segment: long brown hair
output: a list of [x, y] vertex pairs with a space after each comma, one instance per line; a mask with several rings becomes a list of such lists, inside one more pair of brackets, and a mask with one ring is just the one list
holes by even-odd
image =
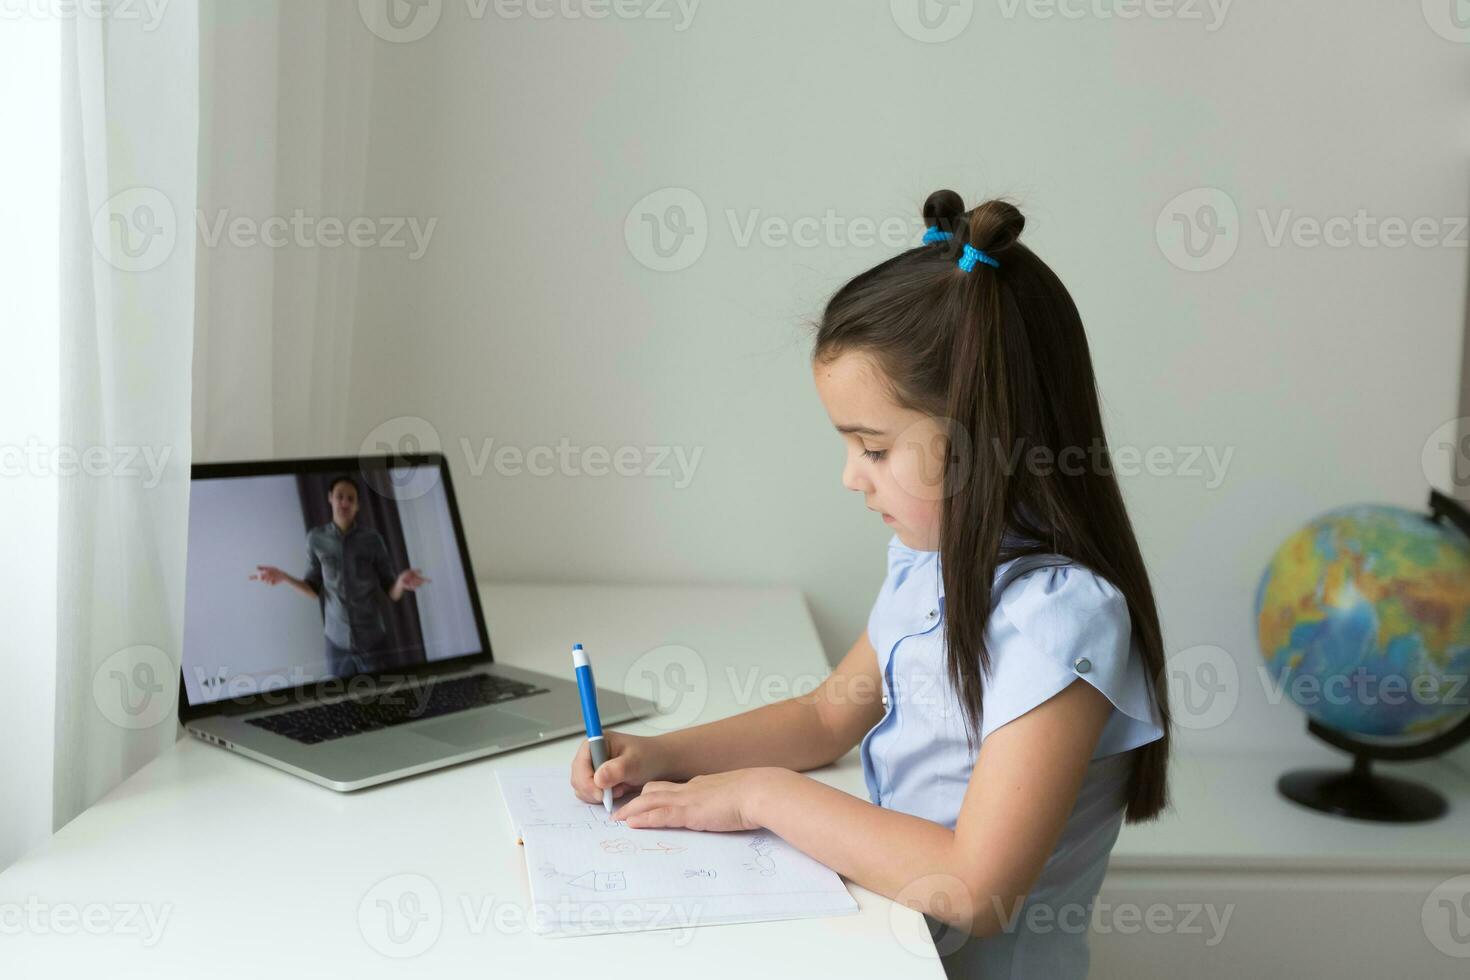
[[[1164, 737], [1136, 750], [1127, 788], [1127, 822], [1154, 820], [1169, 803], [1166, 786], [1171, 720], [1165, 684], [1163, 642], [1150, 582], [1114, 473], [1097, 459], [1109, 460], [1087, 340], [1076, 305], [1056, 274], [1019, 240], [1025, 218], [1012, 203], [991, 199], [967, 212], [958, 193], [944, 189], [931, 194], [922, 208], [926, 226], [952, 237], [910, 249], [854, 277], [830, 299], [817, 330], [812, 359], [824, 364], [847, 352], [864, 352], [881, 368], [897, 404], [944, 420], [951, 432], [944, 474], [939, 546], [946, 605], [947, 673], [964, 709], [970, 747], [979, 739], [982, 680], [991, 670], [984, 637], [997, 565], [1024, 555], [1058, 555], [1087, 567], [1111, 583], [1126, 597], [1131, 623], [1163, 721]], [[966, 273], [956, 263], [967, 243], [1000, 263], [979, 265]], [[1040, 446], [1052, 465], [1019, 465]], [[1002, 542], [1008, 532], [1023, 543]]]

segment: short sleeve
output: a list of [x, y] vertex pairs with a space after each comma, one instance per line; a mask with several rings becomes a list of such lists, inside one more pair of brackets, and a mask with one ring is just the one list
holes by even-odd
[[301, 580], [307, 584], [314, 590], [319, 598], [323, 593], [323, 578], [320, 560], [313, 539], [313, 533], [307, 532], [307, 568]]
[[1163, 736], [1159, 712], [1150, 688], [1141, 653], [1134, 648], [1127, 599], [1113, 584], [1085, 567], [1072, 563], [1036, 568], [1017, 577], [1002, 591], [986, 637], [992, 672], [983, 682], [981, 738], [1061, 692], [1075, 679], [1085, 680], [1105, 695], [1115, 708], [1101, 736], [1094, 759], [1144, 745]]

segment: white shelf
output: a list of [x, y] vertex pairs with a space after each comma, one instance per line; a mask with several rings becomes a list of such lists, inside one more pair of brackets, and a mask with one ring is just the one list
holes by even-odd
[[1470, 778], [1446, 759], [1434, 759], [1408, 763], [1373, 763], [1374, 772], [1419, 781], [1438, 790], [1450, 802], [1446, 814], [1434, 822], [1399, 824], [1364, 821], [1321, 813], [1286, 799], [1275, 788], [1281, 774], [1298, 768], [1350, 768], [1351, 757], [1328, 746], [1311, 744], [1303, 733], [1302, 744], [1278, 753], [1232, 753], [1177, 749], [1169, 769], [1174, 808], [1152, 824], [1124, 825], [1112, 855], [1109, 871], [1171, 871], [1206, 870], [1366, 872], [1443, 871], [1470, 856]]

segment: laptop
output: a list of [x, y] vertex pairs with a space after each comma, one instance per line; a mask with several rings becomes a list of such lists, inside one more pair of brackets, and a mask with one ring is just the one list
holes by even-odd
[[[567, 672], [557, 676], [498, 663], [493, 655], [448, 468], [443, 454], [423, 454], [198, 464], [192, 466], [179, 716], [190, 735], [337, 791], [350, 791], [585, 731], [569, 650], [576, 637], [566, 636]], [[596, 700], [604, 725], [654, 714], [655, 703], [599, 687]]]

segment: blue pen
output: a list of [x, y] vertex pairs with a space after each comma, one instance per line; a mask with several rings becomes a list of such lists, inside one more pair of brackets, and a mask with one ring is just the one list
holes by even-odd
[[[577, 642], [571, 649], [594, 773], [607, 761], [608, 755], [597, 706], [594, 681], [589, 661], [582, 644]], [[613, 809], [612, 787], [603, 789], [603, 800], [606, 811], [611, 813]]]

